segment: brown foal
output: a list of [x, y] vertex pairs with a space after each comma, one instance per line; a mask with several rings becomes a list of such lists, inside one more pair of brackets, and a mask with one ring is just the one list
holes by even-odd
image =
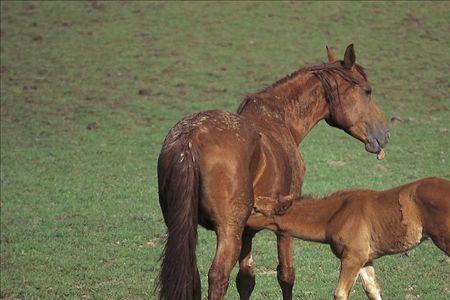
[[[355, 63], [355, 53], [352, 44], [346, 48], [343, 60], [338, 60], [328, 51], [329, 62], [300, 69], [261, 91], [247, 96], [242, 102], [236, 114], [219, 110], [201, 112], [184, 118], [171, 129], [163, 144], [158, 161], [158, 183], [160, 204], [168, 232], [158, 283], [160, 299], [174, 300], [201, 299], [200, 279], [196, 263], [197, 224], [215, 231], [217, 238], [216, 254], [208, 274], [208, 299], [222, 299], [226, 292], [232, 267], [239, 261], [239, 271], [235, 282], [241, 299], [249, 299], [255, 284], [255, 276], [251, 252], [253, 237], [259, 230], [246, 225], [255, 197], [294, 194], [301, 192], [305, 167], [298, 149], [299, 144], [312, 128], [322, 119], [363, 142], [367, 151], [380, 154], [389, 137], [387, 125], [371, 94], [371, 87], [363, 68]], [[283, 299], [291, 299], [295, 275], [292, 256], [292, 238], [288, 235], [277, 232], [277, 240], [279, 264], [277, 277], [283, 293]]]
[[434, 177], [423, 179], [388, 190], [378, 191], [359, 189], [336, 192], [322, 199], [304, 198], [292, 199], [293, 197], [278, 199], [267, 197], [258, 197], [255, 201], [254, 213], [248, 221], [254, 226], [266, 228], [278, 232], [282, 232], [304, 240], [330, 244], [333, 253], [342, 260], [339, 281], [334, 294], [334, 299], [347, 299], [359, 272], [362, 279], [363, 287], [369, 299], [381, 299], [379, 286], [375, 278], [375, 273], [372, 263], [376, 258], [409, 250], [421, 243], [424, 238], [430, 237], [436, 246], [450, 256], [450, 180]]

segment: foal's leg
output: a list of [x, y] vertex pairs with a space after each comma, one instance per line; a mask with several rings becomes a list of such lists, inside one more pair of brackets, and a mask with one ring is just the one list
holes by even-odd
[[367, 296], [370, 300], [381, 300], [380, 287], [376, 279], [375, 275], [375, 271], [372, 263], [368, 263], [360, 270], [359, 274], [361, 278], [362, 284], [363, 287]]
[[295, 272], [293, 264], [293, 260], [292, 249], [293, 238], [290, 236], [277, 233], [277, 237], [278, 259], [279, 263], [277, 269], [277, 278], [281, 288], [284, 300], [288, 300], [292, 299], [292, 291], [294, 283], [295, 277]]
[[357, 278], [358, 273], [364, 264], [366, 260], [359, 258], [361, 257], [345, 255], [341, 260], [341, 266], [338, 285], [335, 290], [334, 295], [334, 300], [347, 300], [354, 284]]
[[448, 256], [450, 256], [450, 219], [447, 217], [446, 219], [440, 222], [435, 221], [436, 225], [427, 231], [435, 245], [444, 252]]
[[242, 241], [242, 246], [240, 255], [239, 260], [239, 271], [236, 278], [236, 284], [239, 295], [241, 300], [249, 299], [255, 285], [255, 274], [252, 256], [251, 252], [252, 244], [252, 240], [256, 232], [249, 230], [244, 230]]

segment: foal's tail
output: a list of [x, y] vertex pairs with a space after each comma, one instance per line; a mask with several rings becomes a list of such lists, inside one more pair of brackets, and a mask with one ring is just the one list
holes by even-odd
[[159, 288], [159, 300], [181, 300], [200, 299], [200, 281], [196, 264], [196, 257], [195, 253], [197, 241], [198, 211], [199, 175], [198, 167], [189, 138], [189, 134], [183, 134], [170, 142], [166, 141], [158, 159], [158, 173], [159, 199], [165, 222], [168, 229], [167, 234], [166, 244], [161, 257], [162, 261], [161, 268], [156, 288]]

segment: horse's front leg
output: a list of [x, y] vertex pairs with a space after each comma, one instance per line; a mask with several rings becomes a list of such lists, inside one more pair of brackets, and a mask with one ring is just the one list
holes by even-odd
[[295, 279], [295, 270], [293, 264], [293, 246], [292, 248], [293, 241], [292, 237], [288, 235], [277, 233], [277, 237], [278, 259], [279, 263], [277, 269], [277, 278], [281, 288], [284, 300], [288, 300], [292, 299], [292, 291]]
[[364, 258], [364, 255], [360, 255], [360, 252], [347, 252], [349, 251], [343, 253], [341, 260], [341, 266], [338, 284], [335, 290], [334, 295], [334, 300], [345, 300], [349, 299], [350, 292], [357, 278], [359, 272], [365, 263], [367, 258]]
[[255, 274], [253, 260], [251, 251], [252, 247], [252, 240], [256, 232], [248, 229], [245, 229], [243, 234], [241, 251], [239, 259], [239, 271], [236, 278], [236, 286], [241, 300], [249, 299], [255, 285]]

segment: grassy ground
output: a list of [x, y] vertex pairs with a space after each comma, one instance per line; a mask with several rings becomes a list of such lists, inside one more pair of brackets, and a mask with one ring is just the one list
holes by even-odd
[[[49, 3], [1, 2], [1, 297], [6, 299], [27, 298], [153, 298], [151, 289], [159, 268], [158, 258], [165, 229], [157, 200], [156, 159], [165, 134], [178, 118], [196, 111], [217, 108], [233, 111], [245, 94], [258, 90], [307, 63], [325, 60], [325, 45], [334, 46], [341, 55], [347, 44], [354, 42], [358, 61], [368, 70], [376, 98], [387, 119], [395, 117], [390, 125], [392, 136], [385, 161], [380, 162], [364, 151], [361, 143], [321, 122], [300, 146], [307, 165], [304, 193], [320, 194], [352, 186], [386, 188], [429, 175], [449, 177], [450, 121], [449, 81], [450, 5], [446, 3], [352, 3], [139, 3], [107, 3], [95, 2], [65, 2]], [[427, 241], [408, 256], [402, 255], [380, 259], [376, 266], [385, 297], [389, 299], [448, 299], [450, 295], [450, 260]], [[297, 299], [329, 299], [337, 281], [338, 263], [327, 247], [298, 241], [295, 245], [296, 282], [294, 293]], [[276, 251], [274, 234], [264, 231], [256, 238], [254, 250], [258, 279], [253, 299], [281, 299], [276, 278]], [[207, 286], [206, 275], [215, 249], [215, 236], [199, 228], [198, 258], [204, 292]], [[234, 273], [226, 299], [236, 299]], [[353, 294], [354, 299], [365, 298], [358, 284]]]

